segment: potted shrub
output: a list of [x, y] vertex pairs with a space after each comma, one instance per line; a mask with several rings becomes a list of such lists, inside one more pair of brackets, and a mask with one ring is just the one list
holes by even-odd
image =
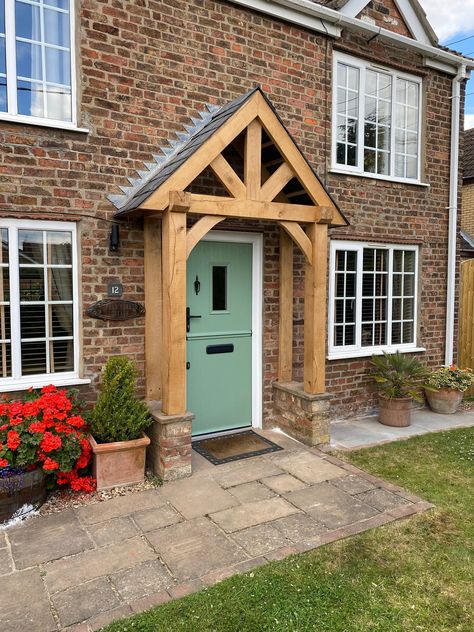
[[136, 398], [135, 391], [137, 371], [133, 362], [125, 356], [110, 357], [104, 368], [98, 400], [90, 415], [90, 440], [93, 453], [93, 473], [97, 480], [97, 490], [105, 489], [120, 485], [138, 483], [144, 480], [146, 449], [151, 440], [144, 434], [144, 429], [151, 424], [152, 420], [145, 403]]
[[422, 393], [423, 383], [429, 372], [417, 358], [397, 352], [393, 354], [385, 353], [381, 356], [372, 356], [371, 363], [373, 367], [371, 375], [380, 391], [379, 402], [379, 421], [386, 426], [401, 427], [409, 426], [411, 422], [411, 414], [414, 400], [423, 403]]
[[429, 377], [427, 383], [426, 397], [428, 401], [430, 408], [435, 412], [443, 414], [451, 414], [456, 412], [463, 398], [464, 392], [474, 384], [474, 372], [470, 369], [462, 369], [453, 364], [448, 367], [442, 367], [432, 372]]
[[31, 389], [23, 401], [6, 401], [0, 404], [0, 523], [8, 520], [25, 506], [29, 510], [37, 508], [45, 501], [47, 488], [56, 485], [66, 485], [77, 491], [92, 491], [95, 487], [95, 481], [85, 474], [91, 459], [91, 451], [85, 430], [85, 421], [79, 414], [75, 395], [51, 386], [45, 386], [39, 393]]

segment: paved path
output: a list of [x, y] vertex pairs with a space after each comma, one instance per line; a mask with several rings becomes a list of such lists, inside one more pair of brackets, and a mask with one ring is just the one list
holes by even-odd
[[87, 632], [97, 629], [113, 620], [201, 589], [227, 577], [294, 553], [302, 552], [424, 510], [431, 506], [413, 495], [314, 449], [309, 449], [281, 434], [264, 432], [283, 447], [283, 451], [215, 467], [195, 453], [194, 475], [189, 479], [165, 484], [162, 488], [133, 494], [48, 516], [32, 518], [25, 523], [0, 533], [0, 631], [5, 632], [49, 632], [60, 630]]
[[462, 427], [474, 427], [474, 411], [466, 411], [448, 415], [435, 413], [429, 409], [425, 408], [413, 411], [411, 426], [404, 428], [396, 428], [385, 426], [379, 423], [376, 416], [362, 418], [349, 421], [335, 422], [331, 423], [331, 447], [337, 449], [356, 449], [412, 437], [413, 436], [438, 431], [449, 430]]

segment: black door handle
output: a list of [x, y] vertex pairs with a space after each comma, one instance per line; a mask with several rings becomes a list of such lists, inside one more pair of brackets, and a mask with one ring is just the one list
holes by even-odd
[[186, 332], [189, 332], [190, 330], [190, 320], [193, 318], [202, 318], [202, 316], [200, 315], [193, 315], [190, 313], [190, 309], [188, 306], [186, 309]]

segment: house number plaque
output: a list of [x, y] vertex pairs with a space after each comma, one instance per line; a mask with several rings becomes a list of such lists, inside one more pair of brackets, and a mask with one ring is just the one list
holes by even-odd
[[86, 309], [86, 314], [90, 317], [106, 321], [120, 321], [129, 320], [138, 317], [143, 316], [145, 312], [144, 306], [140, 303], [122, 299], [115, 300], [111, 299], [105, 299], [95, 303]]
[[111, 298], [118, 298], [122, 297], [123, 293], [123, 286], [121, 283], [117, 282], [109, 282], [107, 286], [107, 296]]

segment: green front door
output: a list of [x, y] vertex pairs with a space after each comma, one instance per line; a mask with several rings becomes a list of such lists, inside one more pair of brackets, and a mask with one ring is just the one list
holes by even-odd
[[194, 248], [187, 262], [187, 408], [194, 413], [193, 434], [198, 435], [252, 426], [252, 244], [208, 241], [201, 241]]

